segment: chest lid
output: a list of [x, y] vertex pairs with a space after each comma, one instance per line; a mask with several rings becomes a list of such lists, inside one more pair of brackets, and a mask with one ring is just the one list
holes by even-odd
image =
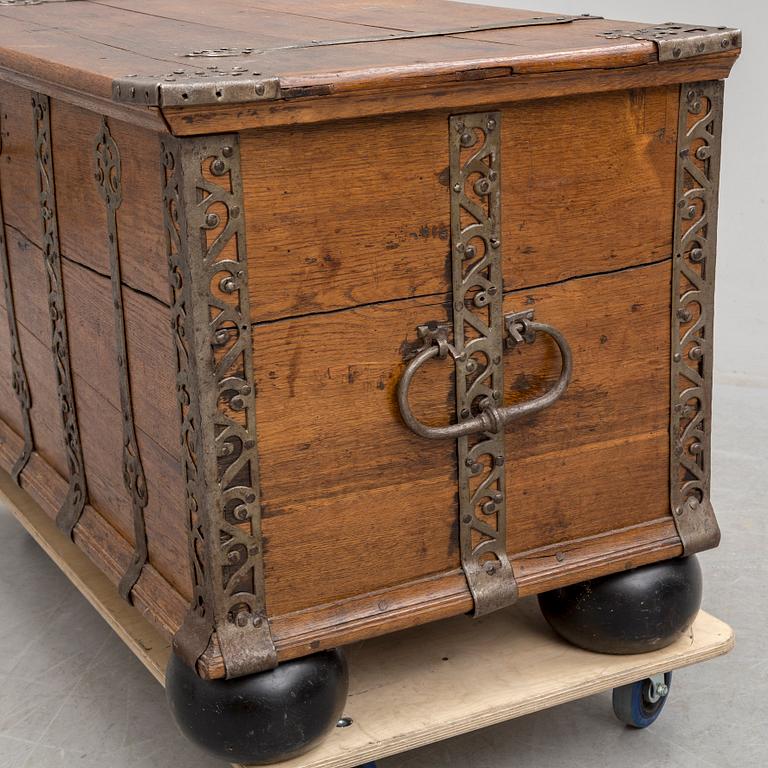
[[589, 71], [681, 62], [692, 57], [735, 57], [742, 41], [739, 30], [667, 23], [653, 28], [642, 23], [613, 21], [589, 15], [571, 16], [436, 0], [257, 0], [226, 0], [214, 3], [185, 3], [173, 0], [0, 0], [0, 79], [15, 80], [52, 95], [81, 94], [122, 104], [165, 110], [221, 109], [269, 102], [273, 112], [292, 100], [387, 91], [393, 93], [438, 86], [444, 89], [470, 81], [570, 71], [588, 76]]

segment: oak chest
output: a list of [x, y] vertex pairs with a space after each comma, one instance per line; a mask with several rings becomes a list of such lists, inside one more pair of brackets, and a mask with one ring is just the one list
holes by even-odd
[[203, 678], [238, 678], [350, 642], [460, 613], [486, 614], [518, 599], [714, 547], [720, 537], [709, 500], [712, 315], [723, 84], [742, 44], [738, 30], [669, 24], [657, 26], [427, 0], [378, 3], [232, 0], [214, 5], [118, 0], [109, 2], [0, 2], [0, 255], [4, 285], [0, 331], [0, 462], [149, 619], [173, 640], [180, 659]]

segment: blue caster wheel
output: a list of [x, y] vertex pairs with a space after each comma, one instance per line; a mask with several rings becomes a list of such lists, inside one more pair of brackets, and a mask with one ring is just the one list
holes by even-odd
[[640, 729], [648, 727], [659, 717], [668, 696], [671, 684], [672, 672], [656, 675], [642, 681], [615, 688], [613, 692], [613, 709], [617, 718], [627, 725]]

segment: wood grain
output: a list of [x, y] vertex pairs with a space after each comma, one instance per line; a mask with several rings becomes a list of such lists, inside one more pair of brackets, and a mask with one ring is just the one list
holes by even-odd
[[[145, 515], [149, 537], [150, 559], [183, 596], [191, 594], [184, 519], [174, 512], [183, 507], [184, 490], [178, 458], [179, 448], [172, 341], [167, 308], [153, 300], [126, 287], [124, 299], [134, 418], [147, 481], [149, 501]], [[133, 540], [132, 508], [122, 480], [122, 427], [110, 279], [64, 259], [62, 266], [74, 383], [90, 501], [129, 542]], [[68, 476], [55, 380], [42, 253], [18, 233], [9, 229], [8, 244], [21, 342], [33, 403], [31, 414], [37, 450], [60, 475]], [[9, 359], [6, 322], [3, 309], [3, 328], [0, 332], [0, 359]], [[18, 423], [18, 407], [14, 395], [5, 408], [11, 411], [10, 424]], [[10, 387], [10, 367], [0, 367], [0, 380]]]
[[[445, 306], [425, 298], [255, 326], [254, 340], [267, 584], [271, 616], [457, 568], [455, 447], [451, 441], [426, 441], [414, 435], [401, 423], [395, 400], [403, 344], [413, 341], [417, 323], [447, 318]], [[505, 312], [533, 306], [538, 320], [555, 325], [572, 343], [575, 375], [567, 393], [554, 407], [507, 430], [509, 547], [513, 553], [647, 521], [667, 514], [669, 262], [555, 285], [533, 292], [512, 292], [505, 298]], [[544, 339], [506, 356], [506, 402], [531, 397], [557, 374], [560, 362], [554, 347]], [[416, 414], [430, 423], [449, 423], [454, 409], [450, 364], [425, 367], [414, 384], [412, 402]], [[574, 493], [587, 476], [592, 489]]]
[[[600, 32], [633, 23], [598, 19], [538, 27], [447, 34], [451, 29], [500, 23], [535, 14], [531, 12], [434, 1], [427, 3], [324, 3], [321, 9], [305, 7], [294, 12], [277, 5], [262, 6], [246, 0], [227, 0], [218, 4], [216, 16], [178, 0], [161, 0], [150, 5], [141, 0], [117, 0], [111, 3], [54, 4], [43, 12], [33, 6], [4, 7], [0, 12], [0, 71], [6, 78], [87, 106], [98, 113], [109, 98], [113, 79], [133, 75], [160, 79], [176, 71], [193, 75], [200, 61], [186, 58], [182, 52], [211, 48], [256, 49], [241, 56], [228, 57], [224, 64], [279, 77], [285, 96], [312, 103], [343, 92], [373, 93], [385, 89], [435, 87], [452, 80], [457, 89], [453, 105], [460, 104], [462, 81], [503, 74], [516, 81], [533, 73], [605, 72], [609, 70], [653, 67], [658, 60], [654, 45], [647, 41], [602, 38]], [[231, 125], [252, 108], [283, 121], [293, 108], [287, 100], [262, 105], [238, 106], [222, 113]], [[220, 111], [215, 107], [202, 110], [168, 112], [175, 129], [189, 118], [184, 129], [205, 132], [204, 122]], [[126, 122], [163, 128], [158, 111], [120, 105]], [[436, 32], [435, 37], [349, 42], [378, 35], [410, 33]], [[401, 106], [388, 104], [381, 112], [399, 111]], [[398, 102], [397, 93], [391, 93], [389, 101]], [[336, 118], [349, 105], [336, 110]], [[317, 41], [335, 44], [318, 46]]]
[[[122, 201], [117, 213], [119, 232], [119, 248], [123, 281], [128, 286], [151, 296], [166, 305], [170, 303], [162, 197], [163, 183], [159, 134], [111, 119], [108, 126], [120, 152]], [[57, 190], [63, 190], [57, 197], [60, 243], [62, 256], [109, 276], [109, 257], [105, 206], [94, 176], [96, 165], [95, 141], [100, 129], [102, 116], [54, 99], [51, 105], [51, 130]]]
[[736, 59], [736, 54], [724, 54], [680, 62], [590, 70], [566, 70], [549, 73], [517, 74], [508, 67], [497, 67], [470, 73], [455, 73], [409, 80], [406, 84], [384, 82], [369, 90], [335, 87], [332, 92], [328, 86], [283, 88], [284, 99], [277, 108], [272, 102], [222, 106], [215, 110], [204, 107], [166, 108], [163, 113], [172, 132], [178, 136], [314, 123], [445, 109], [468, 111], [482, 108], [495, 109], [501, 104], [601, 92], [664, 86], [685, 82], [727, 78]]
[[[416, 116], [383, 118], [244, 133], [241, 148], [249, 236], [251, 308], [254, 321], [319, 312], [397, 298], [446, 293], [450, 288], [448, 156], [448, 113], [435, 112]], [[505, 287], [520, 288], [651, 261], [670, 254], [676, 136], [677, 87], [667, 87], [508, 105], [502, 109], [502, 238]]]

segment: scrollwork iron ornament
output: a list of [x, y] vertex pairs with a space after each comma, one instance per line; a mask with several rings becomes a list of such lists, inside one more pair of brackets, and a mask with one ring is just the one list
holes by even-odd
[[723, 84], [720, 80], [682, 85], [679, 111], [674, 234], [674, 252], [672, 272], [670, 473], [670, 498], [673, 517], [686, 555], [716, 546], [721, 538], [710, 499], [711, 415], [714, 289], [721, 130], [722, 126]]
[[[9, 257], [6, 239], [3, 213], [2, 190], [0, 190], [0, 261], [7, 318], [8, 322], [12, 373], [12, 387], [20, 405], [24, 440], [22, 451], [11, 469], [11, 477], [17, 485], [21, 485], [21, 475], [34, 449], [34, 442], [30, 414], [32, 403], [28, 380], [24, 365], [17, 323]], [[0, 123], [0, 157], [2, 156], [3, 142], [2, 126]]]
[[[456, 116], [450, 118], [449, 159], [451, 198], [451, 227], [453, 310], [453, 345], [457, 353], [456, 382], [457, 417], [460, 423], [500, 403], [503, 396], [503, 328], [501, 255], [500, 150], [501, 113], [491, 112]], [[504, 465], [505, 455], [503, 431], [488, 429], [478, 433], [458, 436], [459, 526], [462, 564], [475, 605], [476, 616], [515, 602], [518, 594], [517, 584], [506, 550], [506, 502]]]
[[48, 301], [52, 335], [52, 349], [55, 367], [56, 385], [64, 432], [66, 456], [69, 474], [67, 495], [57, 515], [56, 522], [59, 528], [70, 536], [88, 500], [87, 486], [71, 373], [69, 344], [63, 286], [59, 240], [51, 136], [50, 109], [50, 98], [44, 94], [34, 93], [32, 99], [35, 146], [35, 154], [38, 170], [38, 186], [43, 236], [42, 247], [47, 281]]
[[172, 319], [177, 355], [177, 396], [181, 417], [182, 463], [185, 477], [194, 596], [189, 615], [175, 638], [175, 646], [189, 664], [194, 665], [216, 632], [228, 678], [272, 668], [278, 663], [266, 613], [261, 532], [261, 518], [245, 232], [238, 138], [234, 135], [164, 141], [162, 150], [165, 173], [164, 206], [169, 248], [169, 267], [172, 296]]
[[131, 500], [132, 517], [134, 530], [134, 553], [129, 564], [118, 585], [118, 591], [123, 598], [131, 603], [131, 591], [138, 580], [148, 557], [148, 548], [144, 513], [147, 503], [147, 485], [135, 430], [130, 381], [117, 222], [117, 212], [122, 202], [122, 171], [119, 149], [111, 134], [106, 117], [104, 117], [95, 144], [95, 179], [107, 209], [107, 240], [109, 252], [112, 294], [123, 435], [123, 474], [124, 484]]
[[[457, 439], [459, 539], [462, 566], [474, 603], [474, 616], [480, 616], [514, 603], [519, 591], [507, 550], [504, 425], [550, 406], [564, 394], [572, 375], [572, 356], [568, 343], [560, 332], [548, 325], [536, 322], [532, 310], [503, 315], [503, 295], [501, 258], [500, 151], [501, 113], [492, 112], [451, 116], [449, 127], [449, 162], [451, 198], [451, 237], [453, 324], [432, 321], [416, 328], [421, 344], [407, 356], [409, 360], [398, 385], [398, 403], [404, 423], [419, 436], [432, 439]], [[534, 342], [539, 331], [550, 336], [560, 350], [563, 365], [557, 381], [546, 393], [528, 401], [507, 406], [502, 405], [504, 388], [502, 360], [504, 349]], [[409, 388], [416, 373], [429, 359], [450, 357], [454, 361], [457, 422], [444, 426], [429, 426], [417, 420], [409, 404]]]

